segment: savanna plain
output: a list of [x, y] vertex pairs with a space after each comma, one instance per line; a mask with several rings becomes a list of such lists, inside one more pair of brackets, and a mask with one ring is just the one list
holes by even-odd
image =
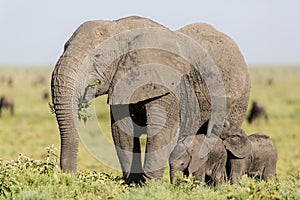
[[[44, 97], [45, 93], [50, 93], [50, 83], [52, 67], [0, 67], [0, 95], [6, 95], [14, 98], [14, 117], [4, 108], [0, 122], [0, 199], [212, 199], [300, 199], [300, 67], [293, 67], [283, 66], [277, 67], [251, 66], [249, 70], [251, 78], [251, 95], [249, 103], [249, 109], [253, 100], [265, 104], [268, 115], [268, 120], [261, 118], [249, 125], [245, 119], [243, 128], [247, 134], [258, 132], [264, 132], [272, 138], [278, 148], [277, 177], [269, 182], [243, 176], [239, 184], [232, 185], [227, 182], [215, 188], [202, 183], [195, 182], [192, 177], [181, 177], [177, 183], [172, 186], [169, 182], [168, 168], [166, 168], [163, 180], [156, 182], [150, 182], [142, 187], [133, 185], [128, 186], [123, 183], [120, 171], [107, 166], [110, 162], [109, 158], [116, 161], [116, 154], [111, 143], [109, 108], [106, 102], [106, 97], [97, 98], [91, 108], [91, 112], [96, 109], [96, 113], [88, 119], [85, 125], [82, 121], [81, 126], [91, 127], [93, 134], [103, 134], [102, 140], [96, 140], [97, 136], [93, 140], [83, 139], [79, 145], [78, 168], [78, 173], [74, 175], [62, 173], [59, 168], [59, 132], [55, 117], [51, 112], [51, 98]], [[99, 154], [106, 155], [108, 164], [101, 164]], [[107, 143], [110, 144], [109, 149], [105, 150]], [[97, 125], [91, 125], [95, 120]], [[7, 82], [11, 78], [11, 85]]]

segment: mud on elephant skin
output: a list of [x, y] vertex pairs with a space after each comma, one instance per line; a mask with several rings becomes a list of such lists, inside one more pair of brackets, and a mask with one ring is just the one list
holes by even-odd
[[[205, 81], [208, 79], [223, 82], [226, 95], [221, 96], [216, 94], [217, 98], [221, 99], [225, 102], [226, 118], [241, 124], [245, 115], [249, 99], [250, 83], [246, 64], [240, 50], [234, 41], [208, 24], [197, 23], [186, 26], [175, 32], [149, 19], [134, 16], [112, 21], [97, 20], [83, 23], [74, 33], [65, 45], [64, 52], [58, 61], [52, 74], [51, 88], [52, 92], [52, 99], [60, 131], [61, 141], [60, 165], [64, 172], [76, 173], [78, 148], [79, 122], [78, 108], [98, 96], [108, 94], [108, 102], [111, 108], [112, 118], [112, 134], [125, 182], [138, 182], [145, 179], [160, 179], [171, 152], [177, 142], [177, 138], [196, 133], [199, 128], [213, 116], [211, 91]], [[147, 134], [146, 151], [144, 166], [141, 162], [139, 137], [144, 130]], [[197, 111], [190, 119], [183, 117], [182, 112], [188, 112], [188, 110]], [[189, 105], [190, 100], [189, 91], [194, 93], [193, 99], [195, 104]], [[218, 74], [212, 73], [213, 65], [207, 64], [213, 62]], [[185, 131], [185, 127], [193, 127], [194, 131]], [[127, 131], [121, 128], [122, 125], [130, 127]], [[191, 62], [187, 61], [190, 57], [195, 59]], [[188, 126], [191, 121], [196, 124], [192, 126]], [[187, 45], [187, 41], [192, 41], [191, 45]], [[135, 116], [142, 116], [140, 120]], [[202, 70], [202, 74], [196, 69]], [[154, 152], [159, 152], [156, 156]]]
[[192, 173], [196, 180], [204, 182], [205, 181], [210, 184], [217, 186], [225, 180], [226, 176], [226, 169], [227, 153], [221, 139], [217, 138], [216, 137], [217, 141], [213, 147], [206, 156], [202, 157], [200, 151], [207, 147], [204, 145], [206, 136], [203, 134], [199, 134], [195, 136], [189, 136], [178, 142], [171, 154], [169, 162], [170, 164], [170, 175], [171, 183], [174, 183], [176, 180], [176, 172], [183, 172], [187, 176]]
[[[244, 142], [236, 141], [229, 141], [231, 140], [235, 140], [235, 138], [227, 137], [226, 134], [233, 134], [231, 133], [226, 133], [226, 128], [222, 134], [225, 134], [225, 138], [226, 138], [223, 142], [227, 150], [228, 154], [227, 166], [226, 167], [228, 177], [232, 183], [237, 183], [240, 177], [244, 174], [246, 174], [252, 177], [256, 177], [261, 178], [265, 180], [269, 180], [271, 178], [276, 176], [277, 151], [277, 149], [274, 143], [271, 138], [263, 133], [258, 133], [252, 134], [248, 136], [242, 140], [240, 140]], [[245, 146], [248, 152], [242, 155], [238, 152], [240, 146]], [[237, 135], [245, 135], [244, 131], [240, 128], [236, 128]], [[230, 145], [233, 143], [237, 144], [234, 146]]]

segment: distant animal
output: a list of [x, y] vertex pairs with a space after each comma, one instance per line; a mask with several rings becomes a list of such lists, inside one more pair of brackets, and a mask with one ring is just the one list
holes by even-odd
[[2, 114], [2, 109], [5, 108], [10, 110], [10, 113], [13, 117], [14, 113], [14, 103], [12, 98], [6, 96], [2, 96], [0, 99], [0, 118]]
[[13, 78], [9, 76], [9, 77], [2, 75], [0, 79], [0, 83], [4, 85], [7, 85], [9, 87], [13, 87]]
[[49, 92], [44, 92], [43, 94], [43, 98], [44, 100], [48, 100], [50, 95], [49, 96]]
[[263, 105], [263, 104], [256, 101], [253, 101], [250, 112], [247, 118], [248, 123], [250, 124], [252, 123], [254, 119], [261, 117], [264, 117], [267, 122], [268, 120], [268, 116], [265, 105]]
[[215, 186], [219, 184], [225, 179], [226, 175], [226, 169], [227, 153], [222, 141], [218, 138], [216, 143], [212, 149], [207, 155], [200, 159], [200, 150], [204, 145], [204, 141], [206, 136], [203, 134], [199, 134], [195, 136], [189, 136], [178, 142], [171, 154], [169, 162], [170, 164], [170, 177], [171, 183], [176, 182], [176, 173], [180, 171], [184, 173], [187, 176], [192, 173], [196, 180], [200, 181], [204, 181]]
[[7, 83], [9, 87], [13, 87], [13, 78], [11, 77], [9, 77], [7, 81]]
[[267, 85], [272, 86], [274, 83], [273, 79], [271, 78], [270, 77], [267, 81]]
[[[276, 147], [274, 143], [271, 138], [263, 133], [256, 133], [246, 137], [242, 145], [239, 141], [236, 141], [236, 146], [229, 145], [229, 141], [231, 145], [234, 141], [233, 142], [231, 138], [226, 136], [229, 134], [225, 127], [221, 136], [222, 137], [226, 138], [223, 142], [227, 151], [227, 160], [226, 169], [228, 177], [232, 183], [238, 183], [239, 178], [244, 174], [246, 174], [252, 177], [260, 177], [265, 180], [269, 180], [271, 178], [276, 176], [277, 151]], [[244, 157], [239, 156], [235, 153], [238, 149], [240, 145], [246, 146], [248, 150], [248, 154]], [[243, 132], [243, 130], [237, 127], [236, 131]]]

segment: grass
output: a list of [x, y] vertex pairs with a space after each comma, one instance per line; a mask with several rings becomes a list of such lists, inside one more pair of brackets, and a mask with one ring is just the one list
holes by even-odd
[[[226, 183], [215, 189], [202, 184], [196, 184], [190, 179], [184, 179], [176, 185], [170, 185], [168, 178], [167, 170], [162, 181], [155, 183], [150, 183], [143, 187], [128, 187], [120, 181], [121, 172], [107, 167], [96, 159], [97, 155], [103, 154], [103, 147], [108, 149], [105, 153], [107, 161], [117, 163], [115, 152], [111, 143], [101, 143], [101, 148], [97, 148], [93, 143], [97, 137], [93, 135], [101, 129], [109, 140], [100, 141], [111, 141], [110, 130], [109, 108], [106, 104], [106, 96], [95, 100], [96, 115], [90, 119], [87, 123], [95, 123], [90, 130], [86, 129], [86, 133], [91, 133], [87, 139], [82, 135], [84, 142], [80, 143], [78, 163], [79, 172], [75, 177], [59, 172], [57, 158], [58, 152], [52, 149], [50, 155], [46, 148], [52, 145], [59, 148], [59, 133], [55, 117], [51, 112], [48, 104], [50, 100], [43, 100], [44, 91], [50, 92], [50, 84], [51, 68], [9, 68], [1, 67], [0, 72], [0, 95], [4, 94], [13, 97], [15, 102], [15, 116], [11, 117], [7, 111], [3, 110], [3, 116], [0, 120], [0, 149], [1, 167], [0, 176], [1, 180], [0, 191], [6, 191], [6, 197], [2, 193], [1, 198], [12, 197], [18, 199], [132, 199], [242, 199], [300, 199], [300, 100], [300, 68], [292, 67], [253, 67], [249, 68], [252, 84], [250, 103], [255, 100], [265, 104], [269, 115], [269, 120], [259, 119], [250, 125], [245, 122], [242, 127], [249, 134], [260, 131], [270, 135], [278, 149], [277, 179], [267, 183], [244, 177], [239, 185], [230, 185]], [[13, 87], [9, 86], [1, 80], [13, 77]], [[44, 162], [51, 157], [51, 163]], [[5, 189], [5, 183], [11, 191]], [[42, 171], [50, 168], [50, 172]], [[88, 151], [93, 151], [93, 157]], [[98, 146], [100, 142], [95, 142]], [[24, 165], [29, 165], [25, 169]], [[36, 163], [31, 165], [27, 163]]]

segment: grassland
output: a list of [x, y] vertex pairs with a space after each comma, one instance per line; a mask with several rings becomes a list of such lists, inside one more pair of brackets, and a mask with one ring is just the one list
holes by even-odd
[[[15, 114], [12, 118], [5, 109], [0, 120], [0, 156], [1, 160], [0, 177], [0, 190], [14, 195], [8, 196], [0, 195], [1, 199], [9, 197], [28, 199], [55, 199], [59, 198], [70, 199], [107, 199], [111, 198], [120, 199], [235, 199], [300, 199], [300, 86], [300, 67], [253, 67], [249, 68], [252, 83], [250, 103], [255, 100], [265, 104], [270, 118], [267, 122], [263, 119], [256, 120], [253, 124], [244, 123], [243, 128], [249, 134], [261, 131], [271, 136], [277, 146], [279, 155], [277, 167], [277, 179], [267, 183], [244, 177], [240, 185], [230, 185], [226, 183], [215, 190], [207, 186], [194, 184], [191, 179], [184, 179], [176, 185], [169, 185], [167, 170], [162, 181], [155, 183], [150, 183], [142, 188], [125, 186], [120, 179], [121, 173], [104, 165], [88, 152], [94, 149], [87, 150], [82, 143], [80, 144], [78, 166], [80, 172], [76, 177], [62, 174], [57, 167], [58, 163], [56, 159], [58, 152], [52, 151], [47, 153], [46, 148], [52, 145], [59, 147], [59, 133], [55, 117], [50, 111], [48, 103], [51, 99], [43, 99], [43, 92], [50, 92], [50, 84], [51, 68], [32, 68], [28, 67], [16, 68], [1, 67], [0, 72], [0, 95], [4, 94], [13, 97], [15, 102]], [[108, 108], [105, 97], [95, 100], [97, 118], [104, 133], [109, 138], [110, 136], [110, 123]], [[11, 76], [14, 84], [10, 88], [4, 80]], [[110, 157], [115, 159], [115, 152], [104, 152]], [[11, 191], [4, 189], [6, 185], [12, 187]], [[18, 157], [21, 152], [24, 156]]]

